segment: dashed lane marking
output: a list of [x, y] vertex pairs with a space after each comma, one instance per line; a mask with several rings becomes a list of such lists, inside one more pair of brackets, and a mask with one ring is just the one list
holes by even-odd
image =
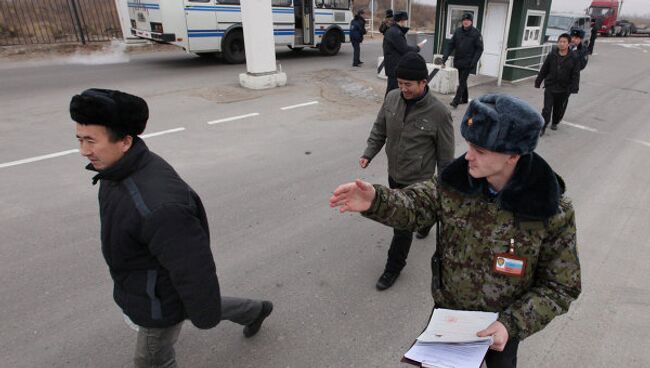
[[308, 102], [294, 105], [289, 106], [281, 107], [281, 110], [288, 110], [297, 108], [304, 107], [317, 104], [320, 103], [317, 101], [310, 101], [312, 102]]
[[139, 136], [144, 139], [157, 136], [183, 131], [186, 129], [183, 127], [179, 127], [181, 128], [176, 128], [158, 132], [143, 135]]
[[635, 139], [629, 139], [629, 138], [626, 140], [633, 142], [643, 145], [647, 147], [650, 147], [650, 142], [647, 142]]
[[[0, 164], [0, 169], [24, 164], [36, 162], [40, 161], [59, 157], [79, 152], [79, 149], [73, 149], [54, 153], [18, 160]], [[161, 135], [179, 132], [186, 129], [183, 127], [142, 135], [140, 137], [144, 139]]]
[[238, 120], [261, 115], [258, 113], [250, 113], [248, 114], [242, 115], [225, 118], [208, 122], [209, 125], [211, 125], [223, 123]]
[[0, 168], [4, 168], [24, 164], [35, 162], [48, 159], [64, 156], [70, 154], [79, 152], [78, 148], [71, 150], [63, 151], [45, 155], [37, 156], [25, 159], [0, 164]]
[[596, 129], [592, 128], [581, 125], [563, 121], [562, 123], [569, 126], [580, 129], [596, 133], [600, 132]]

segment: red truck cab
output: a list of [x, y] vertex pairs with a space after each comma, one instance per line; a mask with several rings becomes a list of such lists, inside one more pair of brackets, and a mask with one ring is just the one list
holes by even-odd
[[589, 13], [595, 25], [594, 29], [600, 34], [611, 36], [616, 35], [616, 23], [619, 13], [620, 5], [618, 0], [594, 0], [589, 8]]

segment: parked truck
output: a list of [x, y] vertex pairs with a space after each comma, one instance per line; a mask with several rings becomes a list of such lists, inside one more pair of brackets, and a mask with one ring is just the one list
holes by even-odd
[[619, 36], [623, 34], [621, 25], [617, 25], [617, 20], [623, 4], [623, 0], [593, 0], [589, 9], [589, 13], [595, 25], [594, 29], [601, 35], [610, 36]]

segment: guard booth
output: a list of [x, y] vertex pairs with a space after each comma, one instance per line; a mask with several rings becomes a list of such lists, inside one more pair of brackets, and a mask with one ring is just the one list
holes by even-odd
[[515, 81], [536, 75], [544, 55], [548, 48], [543, 46], [545, 31], [552, 0], [438, 0], [436, 10], [436, 33], [434, 49], [436, 54], [443, 54], [445, 48], [455, 29], [462, 26], [462, 16], [466, 13], [473, 13], [474, 27], [478, 28], [483, 36], [484, 51], [478, 66], [477, 74], [498, 78], [500, 83], [502, 79], [509, 81]]

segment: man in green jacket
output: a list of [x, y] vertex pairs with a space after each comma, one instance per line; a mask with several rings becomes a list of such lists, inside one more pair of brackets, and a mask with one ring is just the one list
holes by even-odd
[[435, 308], [499, 312], [498, 319], [484, 330], [476, 332], [480, 336], [492, 336], [493, 344], [485, 357], [488, 368], [515, 367], [518, 342], [544, 328], [555, 317], [566, 312], [581, 291], [580, 267], [576, 245], [575, 214], [570, 200], [564, 196], [564, 182], [539, 155], [533, 152], [544, 122], [542, 117], [528, 104], [516, 98], [503, 95], [488, 95], [472, 101], [462, 121], [461, 132], [468, 144], [468, 151], [445, 168], [441, 175], [401, 190], [393, 190], [359, 180], [339, 186], [330, 200], [331, 207], [341, 207], [340, 211], [360, 212], [367, 217], [396, 228], [412, 231], [438, 223], [442, 234], [432, 261], [432, 291]]
[[[399, 88], [391, 91], [387, 94], [383, 105], [379, 112], [367, 142], [367, 147], [360, 160], [360, 166], [365, 169], [371, 160], [377, 155], [384, 145], [388, 159], [388, 181], [391, 188], [403, 188], [416, 182], [428, 180], [434, 175], [437, 165], [439, 173], [454, 158], [454, 135], [451, 115], [447, 107], [430, 93], [427, 81], [428, 72], [425, 60], [418, 53], [407, 53], [401, 58], [396, 70]], [[396, 229], [389, 250], [385, 269], [376, 284], [377, 290], [384, 290], [392, 286], [405, 265], [412, 241], [412, 230]], [[427, 237], [431, 226], [418, 229], [417, 238]]]

